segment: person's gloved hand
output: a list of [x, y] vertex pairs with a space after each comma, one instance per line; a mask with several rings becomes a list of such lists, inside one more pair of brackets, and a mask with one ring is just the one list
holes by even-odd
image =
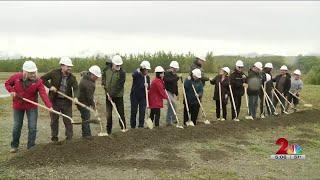
[[191, 80], [191, 76], [188, 76], [187, 79], [190, 80]]
[[74, 98], [74, 103], [77, 104], [79, 103], [78, 98]]
[[55, 92], [58, 90], [53, 86], [51, 86], [49, 90]]

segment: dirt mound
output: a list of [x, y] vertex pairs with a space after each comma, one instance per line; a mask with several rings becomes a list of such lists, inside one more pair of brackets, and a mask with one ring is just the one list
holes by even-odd
[[[173, 127], [168, 127], [150, 130], [146, 129], [137, 129], [131, 130], [126, 133], [116, 133], [109, 137], [94, 137], [93, 140], [75, 139], [73, 142], [60, 145], [48, 144], [42, 144], [38, 145], [32, 150], [19, 154], [3, 164], [5, 166], [15, 167], [21, 169], [38, 167], [43, 166], [49, 166], [54, 167], [62, 165], [85, 165], [91, 167], [99, 166], [103, 165], [115, 167], [126, 167], [156, 169], [162, 168], [175, 169], [186, 169], [190, 167], [185, 160], [177, 155], [177, 150], [174, 149], [175, 145], [186, 142], [205, 142], [209, 139], [231, 136], [238, 139], [239, 144], [245, 144], [245, 134], [251, 131], [262, 131], [271, 128], [282, 126], [284, 127], [304, 123], [313, 123], [317, 122], [320, 115], [320, 110], [309, 110], [279, 117], [273, 117], [263, 120], [251, 121], [253, 120], [244, 120], [240, 122], [229, 121], [221, 122], [213, 122], [209, 125], [200, 124], [195, 127], [180, 129]], [[151, 159], [143, 159], [125, 158], [126, 156], [143, 152], [145, 149], [152, 149], [160, 152]], [[217, 159], [216, 153], [201, 151], [202, 158], [209, 159]], [[218, 154], [223, 152], [217, 152]]]

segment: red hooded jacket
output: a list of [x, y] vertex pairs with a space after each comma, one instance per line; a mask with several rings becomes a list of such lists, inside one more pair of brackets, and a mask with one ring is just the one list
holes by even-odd
[[23, 86], [23, 73], [17, 73], [13, 75], [5, 82], [5, 86], [9, 93], [14, 92], [18, 95], [14, 97], [13, 102], [13, 108], [19, 110], [28, 110], [37, 108], [37, 106], [27, 102], [23, 101], [20, 97], [22, 97], [30, 100], [36, 102], [38, 102], [38, 91], [43, 101], [48, 108], [49, 108], [53, 107], [46, 93], [44, 85], [42, 80], [41, 79], [37, 79], [34, 83], [30, 84], [26, 89]]
[[165, 90], [164, 82], [163, 80], [159, 78], [155, 78], [151, 83], [150, 88], [148, 93], [149, 101], [149, 108], [163, 108], [163, 99], [167, 99], [167, 96]]

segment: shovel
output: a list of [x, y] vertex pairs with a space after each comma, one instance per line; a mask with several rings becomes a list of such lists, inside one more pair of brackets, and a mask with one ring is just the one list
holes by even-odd
[[[265, 89], [264, 89], [262, 85], [261, 86], [261, 87], [264, 93], [267, 100], [267, 104], [269, 100], [269, 104], [270, 102], [269, 106], [271, 103], [271, 105], [274, 110], [275, 113], [276, 111], [276, 110], [275, 106], [274, 106], [272, 101], [268, 94], [267, 94]], [[269, 107], [270, 108], [270, 112], [271, 112], [271, 108]]]
[[96, 100], [94, 100], [95, 106], [96, 107], [95, 116], [98, 120], [100, 125], [100, 133], [99, 131], [98, 136], [108, 136], [108, 133], [107, 132], [103, 132], [103, 128], [101, 119], [98, 113]]
[[[222, 95], [221, 88], [221, 84], [220, 81], [218, 87], [219, 85], [219, 97], [220, 105], [219, 103], [220, 109], [220, 117], [221, 117], [223, 113], [222, 110]], [[226, 119], [222, 118], [217, 119], [223, 121]]]
[[166, 89], [165, 90], [165, 91], [167, 95], [169, 103], [176, 118], [177, 122], [177, 123], [176, 127], [179, 128], [183, 129], [183, 126], [182, 125], [178, 125], [180, 124], [178, 118], [178, 117], [172, 103], [170, 98]]
[[233, 105], [236, 117], [234, 120], [235, 121], [239, 121], [238, 117], [238, 113], [236, 109], [234, 98], [232, 89], [230, 84], [229, 83], [230, 95], [231, 93], [231, 98]]
[[283, 111], [285, 114], [289, 114], [285, 109], [285, 108], [281, 101], [280, 100], [280, 99], [274, 90], [276, 88], [273, 88], [272, 91], [279, 102], [283, 109]]
[[183, 92], [185, 102], [186, 110], [187, 108], [188, 121], [186, 123], [187, 126], [194, 126], [194, 124], [192, 120], [191, 122], [191, 117], [190, 113], [187, 99], [185, 90], [182, 77], [179, 79], [181, 79]]
[[[149, 114], [151, 114], [149, 113], [151, 112], [147, 113], [147, 116], [145, 117], [147, 117], [145, 121], [147, 126], [149, 129], [153, 129], [153, 123], [151, 119], [148, 115]], [[146, 86], [145, 85], [145, 89], [146, 105], [146, 112], [148, 112], [148, 109], [150, 112], [149, 104], [148, 94], [148, 90]], [[147, 83], [147, 79], [145, 75], [144, 78], [145, 83]]]
[[205, 119], [204, 123], [206, 124], [210, 124], [210, 121], [208, 120], [205, 112], [201, 102], [199, 98], [197, 93], [193, 84], [191, 84], [192, 86], [192, 88], [194, 92], [198, 102], [201, 108], [202, 112], [203, 115]]
[[24, 98], [20, 96], [17, 97], [19, 97], [23, 100], [27, 102], [40, 107], [46, 110], [61, 116], [66, 118], [70, 120], [72, 124], [76, 124], [75, 123], [72, 118], [62, 113], [49, 108], [43, 105], [36, 102], [30, 100], [26, 98]]
[[248, 100], [247, 87], [244, 87], [245, 93], [244, 92], [246, 104], [247, 110], [247, 115], [249, 116], [250, 115], [249, 110], [248, 104]]
[[[264, 82], [264, 86], [260, 87], [262, 88], [263, 95], [264, 93], [263, 105], [266, 103], [268, 109], [270, 113], [272, 112], [270, 106], [269, 102], [266, 95], [268, 95], [264, 92], [266, 92], [266, 82]], [[264, 112], [264, 109], [263, 110]]]
[[112, 101], [110, 96], [108, 92], [107, 95], [110, 100], [109, 100], [115, 110], [118, 117], [123, 127], [124, 128], [120, 130], [123, 132], [129, 131], [126, 129], [126, 127], [117, 109], [116, 104]]
[[285, 101], [289, 104], [292, 109], [296, 110], [296, 109], [293, 104], [289, 101], [287, 99], [279, 90], [276, 89], [278, 88], [274, 88], [280, 95], [281, 97], [285, 99]]
[[305, 107], [313, 107], [313, 105], [312, 104], [308, 104], [303, 100], [299, 97], [293, 93], [289, 91], [290, 94], [299, 100], [303, 103]]

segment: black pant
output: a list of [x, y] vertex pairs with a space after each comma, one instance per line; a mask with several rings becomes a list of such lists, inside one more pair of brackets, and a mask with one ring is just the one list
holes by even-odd
[[[120, 119], [119, 118], [119, 122], [121, 129], [125, 129], [126, 128], [126, 124], [124, 112], [124, 106], [123, 97], [115, 97], [117, 98], [113, 98], [112, 100], [115, 104], [118, 111], [122, 120], [123, 120], [124, 126], [123, 128], [123, 126]], [[108, 134], [111, 134], [112, 130], [112, 110], [113, 108], [111, 102], [106, 97], [106, 111], [107, 125], [106, 129]]]
[[232, 119], [238, 118], [240, 113], [241, 101], [242, 97], [243, 96], [234, 94], [234, 101], [237, 113], [237, 118], [236, 116], [234, 108], [232, 101], [231, 97], [230, 99], [231, 105], [232, 116]]
[[[220, 113], [221, 108], [220, 110], [220, 100], [216, 100], [216, 117], [219, 118], [220, 118], [221, 114]], [[227, 103], [223, 101], [222, 102], [222, 109], [223, 113], [223, 117], [225, 120], [227, 115], [227, 111], [226, 107]]]
[[[296, 106], [299, 102], [299, 99], [298, 99], [291, 94], [289, 94], [288, 97], [288, 101], [292, 103]], [[300, 97], [297, 95], [296, 95], [296, 96]]]
[[[199, 105], [198, 103], [194, 104], [189, 104], [188, 102], [189, 111], [191, 116], [191, 120], [194, 124], [195, 125], [197, 124], [197, 120], [200, 106]], [[184, 101], [184, 125], [186, 125], [186, 123], [189, 119], [188, 116], [187, 112], [188, 114], [187, 109]]]
[[158, 127], [159, 127], [160, 113], [160, 108], [151, 108], [150, 117], [153, 123], [154, 122], [155, 122], [155, 126]]
[[[61, 99], [57, 98], [53, 104], [53, 109], [66, 115], [72, 118], [72, 105], [70, 105], [70, 101], [67, 99]], [[54, 113], [50, 113], [51, 123], [51, 134], [52, 138], [50, 139], [53, 141], [58, 141], [59, 127], [59, 115], [58, 115]], [[63, 118], [63, 122], [65, 126], [65, 135], [67, 140], [71, 140], [73, 136], [73, 126], [71, 120], [64, 117]]]
[[135, 128], [136, 126], [136, 118], [138, 109], [139, 107], [139, 123], [138, 127], [141, 128], [145, 127], [144, 126], [144, 123], [146, 107], [146, 99], [144, 98], [139, 99], [134, 97], [131, 97], [131, 113], [130, 122], [131, 128]]

